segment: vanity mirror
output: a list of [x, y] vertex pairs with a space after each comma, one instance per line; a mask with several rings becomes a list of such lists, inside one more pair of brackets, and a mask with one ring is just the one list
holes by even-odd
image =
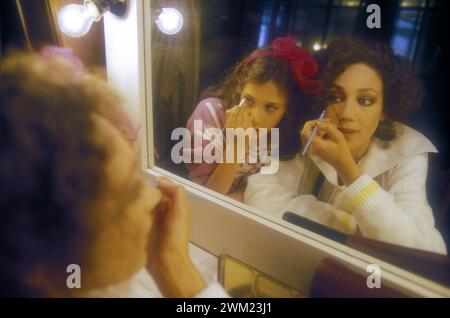
[[[448, 146], [445, 141], [447, 110], [443, 102], [447, 75], [443, 72], [448, 44], [435, 36], [448, 15], [448, 7], [439, 1], [396, 1], [380, 6], [382, 19], [380, 30], [368, 28], [366, 3], [361, 1], [278, 1], [186, 0], [174, 1], [106, 0], [48, 0], [42, 8], [46, 16], [52, 11], [51, 30], [80, 30], [72, 34], [85, 36], [74, 40], [56, 32], [48, 44], [66, 47], [42, 50], [41, 54], [65, 54], [83, 70], [91, 71], [98, 66], [123, 99], [123, 104], [137, 126], [107, 104], [108, 115], [126, 129], [126, 135], [139, 152], [140, 172], [150, 184], [163, 174], [186, 188], [192, 212], [190, 247], [200, 247], [192, 258], [209, 278], [216, 279], [218, 258], [236, 268], [238, 275], [229, 275], [229, 266], [219, 267], [221, 281], [233, 291], [256, 292], [260, 295], [334, 296], [336, 291], [326, 287], [339, 286], [337, 295], [356, 295], [449, 296], [449, 264], [445, 243], [448, 238]], [[31, 29], [30, 9], [39, 2], [15, 1], [21, 13], [24, 33]], [[70, 19], [65, 15], [63, 26], [56, 24], [58, 12], [67, 5], [83, 15]], [[420, 102], [423, 106], [416, 115], [404, 116], [404, 111], [414, 109]], [[122, 178], [124, 165], [117, 164], [112, 174]], [[128, 184], [119, 187], [118, 192], [136, 192]], [[422, 102], [421, 81], [429, 93]], [[233, 281], [241, 275], [248, 276], [250, 282]], [[37, 50], [41, 47], [31, 40], [29, 46]], [[112, 91], [107, 97], [119, 98]], [[135, 252], [131, 244], [126, 251]], [[372, 44], [373, 38], [383, 44]]]
[[[437, 112], [449, 117], [443, 105], [433, 104], [431, 94], [444, 94], [433, 82], [448, 81], [437, 65], [445, 59], [432, 32], [448, 12], [448, 7], [438, 2], [414, 1], [399, 1], [381, 8], [382, 29], [368, 28], [366, 5], [360, 1], [154, 1], [150, 2], [144, 17], [150, 27], [146, 37], [151, 54], [146, 71], [151, 71], [151, 98], [147, 98], [147, 117], [152, 137], [147, 149], [151, 155], [148, 162], [153, 168], [178, 177], [181, 182], [213, 197], [215, 202], [233, 206], [300, 233], [305, 229], [382, 259], [444, 285], [449, 285], [447, 248], [448, 234], [448, 146], [445, 142], [443, 122], [431, 125], [428, 118]], [[429, 54], [436, 54], [436, 67], [429, 67]], [[314, 141], [302, 156], [303, 146], [314, 136]], [[239, 128], [248, 129], [239, 144]], [[320, 119], [320, 129], [314, 129], [319, 116], [324, 111]], [[423, 86], [429, 93], [423, 98]]]

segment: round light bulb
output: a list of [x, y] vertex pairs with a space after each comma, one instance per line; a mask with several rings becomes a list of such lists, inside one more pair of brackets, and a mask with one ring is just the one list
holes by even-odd
[[313, 46], [313, 50], [315, 51], [319, 51], [322, 47], [319, 43], [315, 43]]
[[156, 25], [157, 25], [160, 31], [166, 34], [171, 35], [178, 33], [182, 29], [183, 25], [183, 17], [181, 13], [177, 9], [173, 8], [162, 8], [162, 11], [156, 21]]
[[63, 7], [58, 13], [57, 19], [60, 28], [62, 32], [71, 37], [77, 38], [83, 36], [88, 33], [94, 21], [98, 21], [100, 17], [97, 7], [92, 2], [87, 2], [83, 5], [70, 4]]

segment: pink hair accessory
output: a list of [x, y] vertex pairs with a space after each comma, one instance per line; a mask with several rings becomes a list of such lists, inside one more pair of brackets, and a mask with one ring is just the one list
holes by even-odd
[[286, 37], [281, 37], [277, 38], [273, 41], [271, 49], [257, 51], [249, 56], [246, 61], [247, 64], [258, 58], [266, 56], [277, 56], [285, 58], [290, 62], [291, 67], [294, 77], [304, 92], [311, 93], [317, 93], [322, 88], [322, 81], [311, 79], [318, 72], [318, 65], [315, 59], [311, 56], [307, 50], [301, 47], [296, 45], [296, 37], [292, 36], [288, 36]]

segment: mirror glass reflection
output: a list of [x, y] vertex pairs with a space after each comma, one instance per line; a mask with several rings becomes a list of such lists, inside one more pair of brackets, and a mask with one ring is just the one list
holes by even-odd
[[443, 83], [448, 82], [448, 75], [443, 73], [444, 53], [448, 46], [436, 36], [448, 15], [448, 6], [440, 2], [414, 1], [398, 1], [381, 8], [383, 25], [380, 29], [367, 27], [374, 20], [359, 1], [277, 1], [273, 0], [247, 1], [218, 0], [164, 1], [153, 0], [151, 7], [155, 23], [152, 33], [153, 124], [156, 165], [272, 216], [308, 229], [443, 283], [450, 283], [445, 271], [439, 270], [450, 264], [447, 257], [449, 194], [449, 151], [445, 140], [447, 111], [440, 97], [444, 96]]

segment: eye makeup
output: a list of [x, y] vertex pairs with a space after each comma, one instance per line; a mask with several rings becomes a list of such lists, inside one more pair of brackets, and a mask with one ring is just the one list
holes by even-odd
[[238, 106], [239, 108], [244, 106], [245, 102], [246, 102], [246, 98], [242, 98]]

